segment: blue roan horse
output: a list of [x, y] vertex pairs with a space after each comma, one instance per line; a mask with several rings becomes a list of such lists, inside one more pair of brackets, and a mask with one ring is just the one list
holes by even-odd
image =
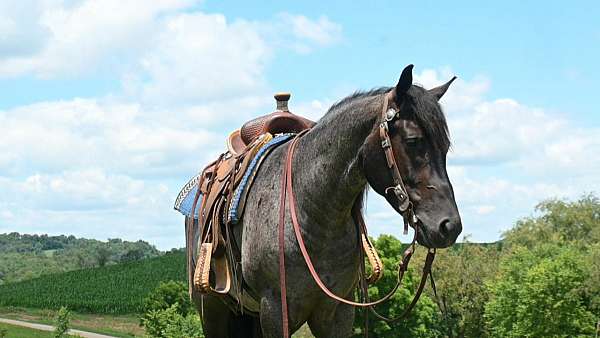
[[[312, 129], [298, 139], [291, 165], [295, 204], [300, 230], [316, 271], [325, 285], [336, 294], [347, 299], [353, 299], [362, 259], [358, 228], [352, 215], [353, 205], [362, 199], [368, 186], [385, 198], [398, 213], [404, 213], [403, 197], [397, 188], [398, 183], [390, 167], [382, 141], [382, 122], [386, 122], [392, 154], [414, 215], [410, 224], [417, 229], [417, 242], [429, 248], [443, 248], [453, 244], [463, 228], [446, 169], [446, 157], [450, 144], [446, 121], [438, 102], [454, 79], [439, 87], [427, 90], [412, 84], [412, 64], [404, 69], [397, 85], [354, 94], [334, 104]], [[265, 160], [258, 172], [247, 200], [243, 219], [232, 230], [241, 252], [241, 271], [243, 280], [260, 304], [259, 317], [232, 312], [217, 295], [208, 294], [192, 296], [200, 311], [206, 337], [260, 337], [279, 338], [283, 336], [280, 288], [278, 229], [283, 167], [290, 141], [274, 150]], [[307, 322], [314, 336], [326, 338], [351, 336], [355, 308], [328, 297], [316, 284], [307, 267], [294, 232], [288, 203], [285, 213], [285, 259], [288, 320], [291, 334]]]

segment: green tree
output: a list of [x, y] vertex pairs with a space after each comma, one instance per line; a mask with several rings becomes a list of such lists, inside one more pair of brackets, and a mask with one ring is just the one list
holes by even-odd
[[[380, 320], [369, 314], [369, 335], [375, 337], [438, 337], [441, 333], [437, 330], [439, 319], [439, 311], [436, 304], [426, 295], [422, 295], [418, 303], [406, 319], [391, 323]], [[382, 279], [368, 289], [370, 300], [379, 299], [389, 292], [395, 284], [397, 279], [397, 266], [404, 250], [401, 241], [389, 235], [381, 235], [374, 243], [385, 267]], [[400, 315], [412, 300], [421, 276], [421, 268], [418, 263], [419, 258], [414, 257], [404, 278], [402, 286], [390, 300], [376, 307], [377, 312], [387, 317], [395, 317]], [[365, 310], [358, 310], [354, 326], [355, 336], [359, 337], [363, 334]]]
[[525, 218], [517, 222], [516, 226], [504, 234], [504, 241], [506, 245], [517, 245], [531, 247], [544, 242], [574, 242], [584, 246], [600, 242], [600, 200], [595, 195], [590, 193], [573, 202], [555, 199], [546, 200], [535, 206], [539, 216]]
[[490, 300], [485, 307], [485, 317], [490, 335], [496, 337], [579, 337], [592, 335], [594, 331], [595, 317], [584, 305], [584, 298], [581, 291], [589, 272], [585, 267], [583, 254], [577, 248], [549, 243], [543, 245], [539, 245], [532, 249], [518, 248], [501, 260], [500, 272], [497, 278], [487, 284], [490, 294]]
[[155, 310], [149, 310], [142, 319], [142, 325], [145, 329], [147, 334], [151, 337], [162, 338], [175, 338], [188, 337], [192, 338], [203, 337], [201, 321], [198, 315], [194, 313], [191, 313], [185, 316], [179, 313], [179, 304], [176, 303], [165, 309]]
[[[467, 239], [464, 243], [457, 244], [455, 248], [444, 250], [438, 250], [433, 270], [440, 304], [445, 312], [441, 319], [442, 332], [449, 337], [486, 337], [484, 316], [483, 315], [485, 303], [488, 301], [489, 295], [485, 286], [486, 282], [495, 277], [498, 266], [497, 261], [501, 253], [496, 244], [486, 245], [469, 243]], [[431, 289], [427, 289], [428, 294], [433, 298], [433, 293]]]
[[65, 337], [70, 327], [71, 313], [67, 308], [63, 306], [58, 311], [55, 319], [55, 323], [54, 338], [60, 338]]
[[175, 281], [168, 281], [166, 282], [161, 282], [158, 287], [154, 290], [144, 299], [142, 310], [141, 324], [143, 324], [148, 315], [154, 311], [162, 311], [174, 307], [175, 311], [184, 317], [191, 313], [195, 313], [195, 310], [190, 300], [187, 287], [184, 283]]
[[102, 267], [106, 265], [109, 261], [112, 253], [108, 247], [109, 246], [103, 245], [101, 245], [97, 248], [96, 253], [98, 266]]

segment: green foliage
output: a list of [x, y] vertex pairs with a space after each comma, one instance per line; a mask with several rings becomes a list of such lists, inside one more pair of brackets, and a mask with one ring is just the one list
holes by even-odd
[[0, 326], [0, 338], [6, 338], [6, 337], [8, 333], [8, 329], [2, 328]]
[[154, 309], [147, 312], [142, 319], [142, 325], [145, 329], [147, 334], [151, 337], [163, 338], [198, 337], [204, 337], [202, 331], [201, 321], [199, 317], [196, 313], [191, 313], [184, 315], [180, 312], [181, 308], [178, 303], [175, 303], [164, 309]]
[[144, 300], [142, 310], [142, 324], [147, 314], [158, 311], [169, 309], [174, 307], [177, 313], [185, 317], [189, 314], [193, 313], [195, 310], [189, 297], [187, 285], [182, 282], [170, 280], [172, 281], [161, 282], [158, 287], [151, 292], [149, 294]]
[[144, 298], [149, 292], [158, 286], [161, 281], [173, 280], [187, 281], [185, 255], [181, 250], [158, 257], [124, 264], [85, 269], [58, 274], [46, 275], [38, 278], [15, 283], [0, 285], [0, 306], [17, 306], [31, 308], [57, 309], [64, 305], [74, 311], [92, 313], [108, 313], [117, 314], [141, 312]]
[[576, 201], [572, 202], [553, 199], [542, 202], [536, 206], [536, 211], [542, 215], [523, 219], [517, 222], [516, 226], [504, 234], [504, 242], [508, 245], [517, 245], [531, 248], [542, 242], [548, 242], [575, 243], [584, 246], [600, 242], [600, 201], [594, 194], [586, 194]]
[[[488, 244], [461, 243], [445, 250], [438, 250], [434, 268], [439, 298], [448, 315], [441, 315], [429, 286], [408, 319], [391, 325], [369, 316], [369, 334], [374, 337], [561, 337], [594, 336], [594, 328], [600, 317], [600, 201], [591, 193], [575, 201], [548, 200], [537, 205], [535, 216], [519, 220], [515, 227], [505, 233], [503, 242]], [[101, 313], [145, 313], [142, 320], [149, 334], [158, 337], [200, 337], [200, 323], [189, 302], [185, 285], [177, 282], [159, 283], [170, 280], [186, 282], [185, 253], [179, 249], [158, 258], [138, 261], [142, 256], [136, 247], [129, 247], [118, 254], [111, 254], [104, 267], [48, 276], [19, 283], [0, 285], [0, 306], [5, 305], [57, 309], [64, 304], [77, 311]], [[0, 236], [0, 275], [21, 269], [33, 274], [61, 270], [60, 257], [68, 268], [100, 264], [98, 256], [106, 253], [96, 251], [72, 251], [66, 256], [67, 246], [76, 238], [63, 236], [65, 241], [37, 240], [26, 237], [31, 249], [18, 245], [7, 251], [1, 240], [9, 235]], [[378, 299], [395, 285], [396, 266], [405, 246], [391, 236], [383, 235], [374, 243], [385, 265], [384, 278], [369, 290], [370, 299]], [[401, 290], [388, 302], [376, 308], [385, 316], [395, 316], [401, 313], [412, 297], [420, 277], [426, 250], [419, 248], [413, 258]], [[364, 321], [364, 312], [359, 310], [355, 323], [355, 335], [360, 336]], [[103, 245], [110, 248], [125, 243], [119, 240], [111, 240]], [[36, 256], [22, 263], [23, 255]], [[123, 265], [111, 265], [116, 261], [131, 262]], [[159, 286], [157, 290], [147, 297], [149, 291]]]
[[[435, 276], [439, 299], [445, 312], [445, 316], [440, 316], [442, 331], [450, 337], [485, 337], [485, 322], [483, 317], [484, 307], [489, 297], [484, 283], [496, 275], [498, 267], [497, 263], [500, 253], [496, 246], [486, 246], [470, 243], [467, 240], [455, 249], [438, 251], [433, 271]], [[435, 299], [431, 289], [426, 289], [432, 299]]]
[[[438, 337], [441, 333], [437, 330], [439, 318], [438, 306], [426, 295], [422, 295], [419, 301], [407, 319], [398, 321], [394, 323], [387, 323], [376, 318], [369, 313], [369, 335], [376, 337]], [[404, 250], [401, 242], [392, 236], [388, 235], [381, 235], [374, 243], [385, 267], [382, 279], [377, 283], [369, 287], [369, 297], [373, 300], [383, 297], [395, 285], [397, 278], [397, 266]], [[393, 317], [401, 315], [404, 310], [412, 300], [421, 276], [421, 269], [411, 263], [412, 268], [407, 271], [401, 287], [389, 301], [376, 307], [377, 312], [387, 317]], [[354, 328], [357, 337], [361, 337], [364, 324], [364, 311], [357, 311]], [[414, 261], [419, 259], [413, 256]]]
[[[584, 264], [589, 268], [589, 275], [584, 283], [583, 290], [585, 297], [589, 302], [589, 307], [592, 312], [600, 315], [600, 243], [595, 243], [589, 247]], [[598, 320], [600, 326], [600, 317]]]
[[553, 244], [538, 245], [533, 249], [519, 248], [501, 260], [501, 267], [498, 278], [487, 284], [491, 298], [484, 308], [491, 337], [581, 337], [593, 334], [595, 321], [593, 314], [585, 308], [581, 288], [589, 275], [581, 252], [575, 248]]
[[15, 282], [38, 277], [47, 274], [70, 271], [78, 269], [115, 264], [124, 261], [131, 261], [158, 256], [160, 252], [153, 246], [143, 241], [129, 242], [118, 239], [111, 239], [106, 242], [96, 240], [77, 238], [73, 236], [56, 236], [20, 234], [15, 232], [8, 234], [0, 234], [0, 284]]
[[61, 307], [59, 310], [55, 319], [55, 323], [54, 338], [60, 338], [65, 337], [70, 326], [71, 312], [65, 307]]

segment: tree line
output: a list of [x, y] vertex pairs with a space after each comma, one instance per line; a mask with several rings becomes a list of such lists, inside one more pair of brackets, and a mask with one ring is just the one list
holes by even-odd
[[73, 236], [57, 236], [21, 234], [14, 232], [6, 234], [0, 234], [0, 284], [20, 281], [48, 274], [133, 261], [158, 256], [161, 252], [145, 241], [130, 242], [119, 239], [110, 239], [106, 241], [102, 241], [91, 239], [77, 238]]
[[[500, 242], [484, 245], [466, 242], [438, 252], [433, 271], [437, 288], [437, 297], [428, 289], [408, 320], [390, 324], [369, 316], [369, 329], [371, 336], [382, 337], [598, 337], [600, 322], [600, 201], [594, 194], [588, 194], [575, 201], [551, 199], [538, 204], [533, 216], [519, 220], [513, 228], [505, 232]], [[395, 283], [395, 267], [404, 247], [396, 238], [383, 235], [374, 242], [387, 268], [381, 283], [368, 289], [372, 300], [381, 296]], [[398, 316], [410, 300], [419, 280], [426, 250], [419, 250], [410, 263], [415, 265], [409, 271], [406, 287], [387, 304], [377, 307], [377, 311], [389, 317]], [[364, 324], [364, 311], [359, 311], [355, 323], [355, 336], [361, 336]]]

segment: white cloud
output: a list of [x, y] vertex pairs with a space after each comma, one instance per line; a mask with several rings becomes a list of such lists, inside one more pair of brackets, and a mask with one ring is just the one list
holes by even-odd
[[164, 30], [157, 35], [154, 48], [143, 54], [139, 63], [141, 70], [138, 74], [146, 80], [141, 80], [130, 74], [127, 79], [127, 88], [134, 93], [138, 92], [144, 101], [152, 103], [177, 102], [194, 103], [219, 99], [224, 100], [254, 93], [266, 91], [266, 83], [263, 76], [264, 68], [271, 56], [270, 48], [252, 23], [240, 20], [229, 23], [223, 15], [217, 14], [210, 15], [201, 13], [179, 15], [166, 20]]
[[282, 13], [280, 16], [284, 24], [292, 26], [292, 32], [294, 36], [309, 43], [314, 43], [321, 46], [325, 46], [333, 44], [340, 41], [342, 38], [342, 26], [330, 20], [325, 15], [316, 20], [312, 20], [303, 15], [294, 15], [287, 13]]
[[290, 25], [279, 15], [264, 21], [227, 20], [224, 15], [188, 10], [196, 1], [183, 0], [144, 2], [129, 0], [82, 0], [78, 1], [42, 1], [20, 6], [0, 4], [0, 77], [30, 75], [45, 78], [78, 77], [106, 71], [111, 76], [122, 79], [122, 93], [113, 93], [108, 97], [40, 102], [0, 111], [0, 231], [67, 233], [100, 238], [106, 237], [145, 238], [156, 242], [164, 248], [182, 245], [181, 217], [170, 210], [179, 187], [192, 175], [224, 149], [226, 134], [250, 118], [271, 111], [273, 103], [265, 76], [265, 69], [281, 47], [281, 40], [273, 38], [277, 33], [287, 37], [292, 45], [300, 42], [312, 49], [334, 43], [340, 39], [341, 28], [323, 16], [314, 21], [306, 17], [286, 14], [296, 25]]
[[44, 102], [0, 112], [0, 173], [9, 176], [29, 175], [36, 172], [53, 173], [69, 170], [82, 170], [99, 167], [111, 172], [145, 177], [160, 175], [171, 177], [184, 173], [193, 173], [201, 161], [206, 161], [223, 147], [225, 137], [230, 128], [245, 118], [246, 114], [239, 114], [226, 120], [214, 117], [232, 114], [229, 110], [252, 113], [262, 102], [232, 100], [229, 104], [192, 107], [181, 111], [145, 110], [138, 104], [126, 104], [94, 99], [75, 99], [70, 101]]
[[492, 212], [496, 209], [496, 207], [492, 205], [480, 205], [482, 206], [478, 206], [476, 209], [477, 214], [483, 215], [488, 214]]
[[[138, 50], [148, 48], [152, 43], [152, 37], [162, 16], [187, 7], [194, 2], [186, 0], [162, 0], [149, 2], [137, 0], [88, 0], [79, 2], [48, 1], [36, 2], [31, 8], [24, 6], [12, 6], [11, 16], [20, 21], [13, 22], [1, 17], [0, 22], [4, 22], [4, 26], [12, 26], [4, 38], [5, 52], [0, 55], [0, 76], [14, 76], [22, 74], [32, 74], [42, 77], [53, 77], [63, 74], [75, 75], [93, 71], [99, 65], [120, 66], [120, 59], [136, 54]], [[9, 46], [19, 39], [26, 41], [23, 45], [37, 44], [38, 48], [31, 49], [28, 53], [11, 51]], [[20, 20], [24, 17], [32, 20]]]
[[25, 0], [21, 1], [8, 1], [0, 2], [0, 60], [3, 57], [19, 57], [37, 52], [42, 48], [50, 33], [48, 29], [40, 24], [39, 20], [42, 13], [43, 5], [40, 1], [32, 0]]

